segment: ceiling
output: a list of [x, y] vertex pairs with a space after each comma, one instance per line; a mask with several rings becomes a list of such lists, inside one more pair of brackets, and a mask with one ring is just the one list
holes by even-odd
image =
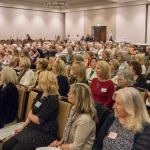
[[[65, 8], [68, 9], [87, 8], [90, 8], [100, 6], [111, 6], [111, 5], [113, 6], [117, 4], [124, 4], [136, 2], [148, 2], [148, 0], [67, 0], [69, 4], [69, 7]], [[21, 0], [23, 1], [19, 0], [0, 0], [0, 3], [4, 3], [5, 4], [26, 6], [38, 7], [42, 8], [47, 7], [46, 2], [51, 1], [49, 0]]]

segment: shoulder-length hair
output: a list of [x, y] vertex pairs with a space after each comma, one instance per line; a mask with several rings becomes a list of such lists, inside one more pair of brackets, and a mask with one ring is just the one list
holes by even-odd
[[77, 69], [77, 76], [83, 79], [86, 79], [86, 68], [84, 64], [82, 63], [84, 62], [78, 61], [74, 62], [72, 62], [76, 65]]
[[48, 65], [48, 60], [44, 58], [39, 58], [37, 62], [38, 63], [40, 64], [42, 69], [45, 70], [47, 69]]
[[140, 63], [136, 61], [132, 61], [132, 63], [131, 61], [129, 65], [132, 66], [133, 69], [136, 75], [141, 75], [142, 73], [142, 68]]
[[121, 102], [124, 109], [127, 114], [127, 117], [123, 120], [123, 124], [126, 128], [135, 132], [141, 132], [145, 123], [150, 123], [150, 119], [147, 111], [145, 106], [143, 97], [141, 95], [138, 90], [132, 87], [128, 87], [121, 89], [115, 92], [115, 96], [118, 95], [120, 96]]
[[58, 92], [59, 94], [58, 89], [58, 85], [56, 77], [54, 73], [46, 70], [46, 71], [41, 72], [39, 75], [39, 83], [38, 83], [40, 88], [43, 90], [43, 89], [47, 91], [47, 93], [49, 93], [51, 95], [59, 95]]
[[77, 98], [77, 103], [75, 105], [75, 109], [77, 113], [83, 113], [90, 114], [90, 115], [93, 119], [94, 121], [96, 118], [96, 111], [93, 99], [92, 98], [91, 90], [90, 90], [89, 86], [83, 83], [76, 83], [72, 85], [71, 84], [71, 88], [74, 94]]
[[6, 67], [2, 69], [1, 74], [1, 83], [4, 84], [11, 83], [16, 84], [17, 82], [17, 77], [16, 73], [14, 69], [10, 67]]
[[57, 75], [60, 75], [67, 76], [66, 66], [64, 62], [63, 61], [58, 59], [58, 60], [55, 61], [53, 65], [54, 65], [56, 72]]
[[20, 57], [19, 64], [20, 65], [26, 69], [29, 69], [31, 65], [31, 62], [29, 58], [27, 57]]
[[111, 73], [109, 64], [105, 61], [98, 61], [97, 64], [100, 68], [101, 70], [101, 78], [104, 78], [102, 79], [107, 80], [111, 78]]

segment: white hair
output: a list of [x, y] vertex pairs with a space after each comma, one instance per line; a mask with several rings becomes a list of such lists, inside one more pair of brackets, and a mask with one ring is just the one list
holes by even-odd
[[144, 123], [150, 123], [150, 119], [144, 102], [144, 98], [143, 98], [138, 90], [132, 87], [127, 87], [122, 89], [121, 89], [115, 92], [115, 95], [119, 95], [121, 100], [122, 105], [124, 109], [127, 114], [127, 116], [124, 120], [123, 122], [124, 126], [128, 129], [136, 132], [141, 131], [142, 131]]

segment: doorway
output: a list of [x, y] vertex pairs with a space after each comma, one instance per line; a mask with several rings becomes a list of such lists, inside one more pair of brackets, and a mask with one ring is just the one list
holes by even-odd
[[106, 42], [107, 28], [106, 26], [92, 26], [92, 33], [94, 40], [94, 41], [101, 42], [101, 41]]

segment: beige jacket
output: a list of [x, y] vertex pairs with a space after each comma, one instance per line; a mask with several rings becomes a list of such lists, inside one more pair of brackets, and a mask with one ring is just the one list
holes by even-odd
[[90, 115], [86, 114], [82, 114], [78, 116], [72, 125], [69, 135], [69, 139], [68, 139], [67, 143], [69, 143], [70, 150], [91, 150], [95, 139], [96, 126], [95, 121], [94, 122]]

